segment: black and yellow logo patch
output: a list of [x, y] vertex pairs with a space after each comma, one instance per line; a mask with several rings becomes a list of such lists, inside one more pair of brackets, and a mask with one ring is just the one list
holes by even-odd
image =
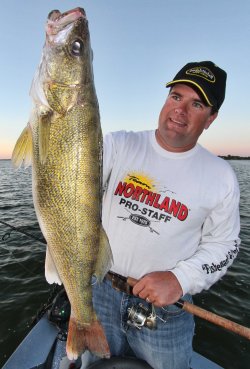
[[192, 75], [203, 78], [208, 81], [212, 83], [215, 83], [216, 79], [214, 75], [207, 67], [199, 66], [198, 67], [194, 67], [186, 71], [186, 74], [191, 75]]

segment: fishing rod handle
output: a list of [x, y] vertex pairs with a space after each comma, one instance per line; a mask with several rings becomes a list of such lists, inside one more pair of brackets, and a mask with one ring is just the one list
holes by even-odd
[[[202, 308], [198, 307], [198, 306], [183, 300], [184, 299], [180, 299], [174, 304], [177, 306], [187, 312], [224, 328], [250, 340], [250, 328], [241, 325], [223, 317]], [[127, 283], [132, 287], [139, 281], [133, 278], [129, 277], [127, 279]]]
[[224, 328], [250, 340], [250, 328], [241, 325], [228, 319], [199, 307], [198, 306], [188, 302], [181, 299], [177, 301], [176, 305], [180, 307], [185, 311], [194, 315], [198, 317], [208, 321]]

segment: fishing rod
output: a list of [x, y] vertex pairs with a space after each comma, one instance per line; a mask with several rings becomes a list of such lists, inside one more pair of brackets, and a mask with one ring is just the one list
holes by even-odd
[[[180, 299], [174, 304], [183, 310], [200, 318], [208, 321], [214, 324], [222, 327], [237, 334], [250, 340], [250, 328], [248, 328], [232, 321], [209, 311], [199, 307], [198, 306], [183, 300], [184, 299]], [[20, 228], [13, 226], [6, 222], [0, 220], [0, 223], [10, 228], [15, 231], [23, 234], [43, 244], [47, 244], [46, 243], [45, 239], [41, 239], [27, 232]], [[127, 283], [132, 287], [139, 281], [133, 278], [129, 277], [127, 279]]]
[[[47, 244], [46, 243], [45, 239], [42, 239], [37, 237], [32, 234], [29, 233], [24, 230], [22, 226], [20, 227], [16, 227], [4, 221], [1, 221], [0, 219], [0, 223], [8, 227], [13, 231], [13, 230], [19, 233], [26, 235], [26, 236], [35, 240], [43, 244]], [[6, 232], [2, 237], [2, 240], [5, 240], [7, 235], [8, 237], [10, 236], [10, 232]]]
[[[198, 317], [208, 321], [214, 324], [222, 327], [237, 334], [250, 340], [250, 328], [248, 328], [216, 314], [199, 307], [198, 306], [183, 300], [184, 299], [180, 299], [174, 304], [183, 310]], [[133, 278], [129, 277], [127, 278], [127, 282], [132, 288], [139, 281]]]
[[[24, 227], [25, 226], [16, 227], [4, 221], [0, 220], [0, 224], [10, 228], [11, 230], [4, 233], [2, 237], [1, 236], [0, 241], [2, 240], [4, 243], [10, 236], [12, 231], [15, 231], [24, 235], [34, 240], [43, 244], [46, 244], [46, 242], [44, 238], [43, 239], [39, 238], [28, 232], [23, 229]], [[20, 263], [18, 259], [9, 248], [7, 249], [2, 245], [1, 247], [5, 249], [16, 261], [16, 263], [20, 265], [22, 269], [23, 269], [30, 274], [37, 275], [37, 271], [36, 273], [32, 272], [29, 268], [28, 270], [23, 263]]]

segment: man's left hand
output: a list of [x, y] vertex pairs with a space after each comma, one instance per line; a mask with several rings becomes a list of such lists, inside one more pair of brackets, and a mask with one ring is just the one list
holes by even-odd
[[183, 293], [181, 286], [178, 280], [172, 272], [168, 271], [166, 272], [153, 272], [146, 275], [136, 282], [133, 288], [133, 294], [153, 304], [158, 307], [161, 307], [172, 304], [179, 300]]

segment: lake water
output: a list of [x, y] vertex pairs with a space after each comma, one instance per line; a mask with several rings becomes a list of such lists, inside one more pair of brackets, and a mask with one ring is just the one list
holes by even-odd
[[[40, 242], [19, 233], [0, 223], [0, 360], [1, 367], [29, 330], [33, 319], [40, 308], [47, 301], [51, 287], [46, 282], [44, 276], [44, 266], [45, 246]], [[224, 277], [208, 291], [199, 294], [194, 297], [195, 303], [204, 308], [250, 328], [250, 160], [229, 161], [236, 173], [240, 185], [241, 193], [240, 213], [241, 217], [241, 235], [242, 243], [237, 259]], [[9, 160], [0, 160], [0, 220], [8, 223], [29, 233], [38, 238], [42, 237], [36, 218], [32, 200], [31, 187], [31, 168], [14, 171]], [[194, 339], [194, 349], [227, 369], [250, 369], [250, 341], [203, 320], [196, 318], [196, 333]]]

